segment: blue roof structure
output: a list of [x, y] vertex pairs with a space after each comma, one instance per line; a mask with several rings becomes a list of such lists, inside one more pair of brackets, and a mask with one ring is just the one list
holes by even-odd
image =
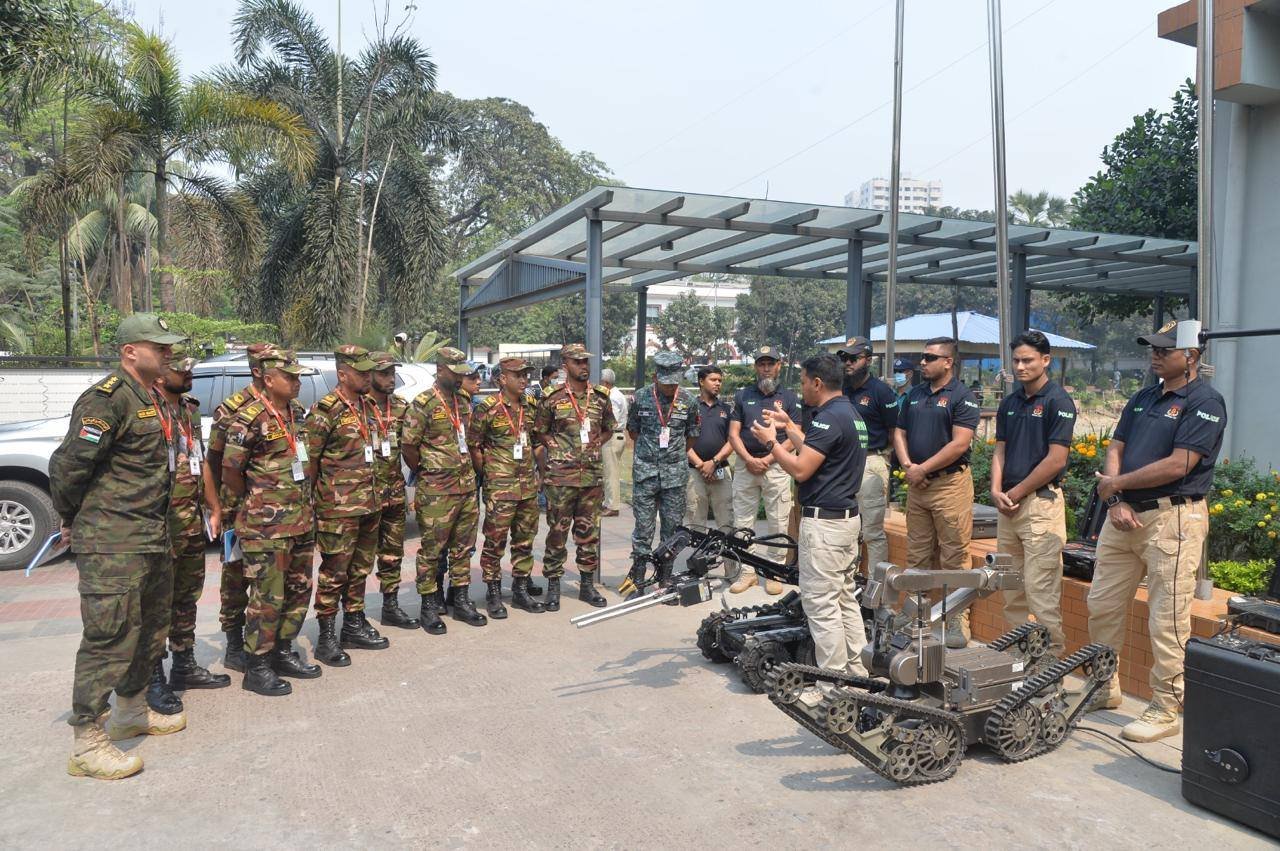
[[[897, 320], [895, 324], [895, 345], [912, 342], [922, 343], [928, 339], [952, 335], [951, 313], [919, 314]], [[971, 311], [961, 311], [956, 314], [959, 339], [962, 351], [977, 346], [999, 346], [999, 323], [995, 317]], [[1095, 345], [1043, 331], [1049, 340], [1052, 349], [1086, 351], [1095, 349]], [[881, 324], [871, 329], [870, 338], [873, 343], [885, 341], [885, 325]], [[819, 345], [830, 345], [845, 342], [844, 336], [817, 341]]]

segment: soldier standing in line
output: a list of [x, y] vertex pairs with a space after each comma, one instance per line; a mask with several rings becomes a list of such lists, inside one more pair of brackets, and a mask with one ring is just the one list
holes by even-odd
[[416, 471], [415, 512], [422, 538], [416, 561], [417, 589], [421, 599], [420, 624], [431, 635], [445, 634], [447, 628], [440, 616], [446, 607], [437, 583], [436, 566], [442, 551], [448, 552], [451, 586], [456, 588], [452, 611], [453, 618], [473, 626], [484, 626], [488, 619], [477, 611], [469, 595], [471, 550], [475, 540], [478, 512], [476, 476], [467, 438], [471, 419], [470, 399], [460, 387], [462, 378], [473, 372], [462, 351], [447, 346], [438, 352], [435, 387], [416, 396], [406, 415], [402, 432], [402, 449], [409, 468]]
[[[75, 733], [68, 774], [116, 780], [140, 772], [143, 760], [116, 748], [111, 740], [178, 732], [187, 726], [184, 712], [166, 716], [149, 709], [143, 692], [156, 660], [163, 651], [170, 618], [173, 582], [172, 547], [167, 521], [175, 450], [165, 440], [150, 389], [167, 368], [172, 344], [183, 341], [156, 315], [137, 313], [120, 321], [116, 337], [120, 350], [119, 368], [79, 397], [71, 414], [69, 431], [49, 461], [51, 498], [62, 521], [62, 540], [76, 554], [83, 632], [76, 658], [70, 723]], [[108, 732], [101, 727], [112, 690], [117, 694]]]
[[889, 459], [893, 451], [893, 435], [897, 425], [898, 397], [886, 383], [869, 373], [873, 351], [871, 341], [864, 337], [852, 337], [836, 352], [843, 365], [844, 375], [842, 391], [850, 400], [866, 428], [867, 441], [865, 470], [858, 492], [858, 499], [861, 521], [861, 537], [867, 548], [867, 569], [888, 560], [888, 542], [884, 527], [890, 482]]
[[678, 387], [683, 366], [682, 358], [676, 352], [660, 351], [654, 355], [655, 374], [654, 383], [648, 388], [638, 388], [628, 414], [626, 429], [634, 444], [632, 477], [633, 485], [632, 506], [635, 520], [631, 551], [631, 580], [636, 581], [643, 577], [646, 561], [652, 550], [656, 514], [661, 518], [659, 542], [669, 539], [684, 517], [690, 465], [700, 460], [692, 449], [699, 432], [697, 404], [691, 393]]
[[542, 477], [547, 498], [549, 527], [544, 546], [543, 572], [548, 580], [546, 609], [557, 612], [560, 606], [560, 582], [567, 557], [567, 541], [571, 528], [576, 548], [576, 563], [580, 574], [579, 599], [597, 607], [606, 606], [606, 600], [594, 587], [595, 574], [599, 566], [600, 513], [603, 494], [601, 446], [612, 436], [615, 424], [608, 391], [601, 386], [592, 387], [589, 382], [589, 354], [582, 344], [567, 344], [560, 350], [566, 377], [565, 383], [546, 395], [539, 404], [534, 430], [536, 438], [544, 448]]
[[[474, 370], [461, 377], [460, 390], [469, 401], [469, 408], [473, 420], [484, 397], [480, 392], [482, 383], [479, 370]], [[437, 587], [442, 589], [446, 587], [449, 571], [449, 552], [444, 548], [437, 563]], [[476, 464], [475, 469], [477, 486], [476, 490], [477, 506], [479, 506], [484, 486], [484, 470]], [[449, 584], [445, 597], [444, 607], [445, 611], [454, 604], [455, 590], [452, 584]], [[467, 554], [468, 565], [476, 550], [474, 541]]]
[[[224, 535], [231, 535], [234, 525], [238, 497], [226, 490], [221, 480], [226, 430], [238, 410], [254, 401], [264, 389], [260, 359], [277, 351], [275, 344], [261, 342], [248, 345], [246, 353], [251, 375], [251, 383], [227, 397], [214, 411], [207, 452], [207, 468], [215, 479], [222, 508], [221, 525]], [[229, 670], [243, 673], [245, 669], [245, 657], [243, 643], [243, 632], [248, 595], [247, 583], [244, 578], [244, 564], [238, 544], [228, 558], [225, 548], [220, 580], [220, 627], [226, 637], [226, 646], [223, 664]]]
[[529, 578], [533, 565], [532, 549], [539, 522], [537, 474], [530, 432], [536, 415], [536, 405], [524, 393], [528, 367], [523, 359], [511, 357], [500, 360], [499, 394], [485, 397], [473, 416], [470, 448], [476, 469], [484, 473], [484, 544], [481, 557], [482, 575], [487, 587], [486, 606], [490, 617], [501, 619], [508, 617], [501, 600], [501, 560], [509, 535], [511, 540], [512, 606], [534, 613], [545, 612], [545, 605], [529, 596]]
[[376, 352], [369, 356], [378, 365], [371, 375], [370, 405], [376, 424], [375, 480], [380, 508], [377, 551], [377, 575], [382, 596], [381, 622], [385, 625], [415, 630], [420, 622], [403, 611], [397, 602], [404, 551], [404, 533], [406, 521], [406, 488], [401, 461], [400, 432], [409, 403], [394, 393], [396, 361], [389, 352]]
[[[390, 643], [368, 621], [365, 614], [365, 584], [376, 556], [380, 513], [374, 479], [375, 446], [372, 439], [376, 426], [367, 394], [371, 386], [370, 372], [377, 367], [365, 348], [348, 343], [335, 349], [338, 387], [314, 404], [305, 423], [306, 449], [310, 464], [307, 476], [312, 480], [318, 547], [322, 555], [314, 606], [321, 631], [315, 654], [321, 662], [340, 667], [352, 662], [343, 648], [386, 649]], [[344, 612], [340, 639], [336, 633], [334, 623], [340, 602]]]
[[[230, 676], [223, 674], [214, 674], [196, 663], [194, 656], [197, 603], [203, 590], [205, 574], [205, 550], [210, 539], [218, 539], [221, 528], [221, 506], [213, 474], [204, 462], [204, 452], [198, 399], [189, 395], [193, 382], [192, 369], [197, 361], [182, 344], [174, 344], [168, 368], [156, 385], [158, 415], [171, 441], [177, 441], [177, 457], [169, 515], [170, 532], [174, 543], [174, 583], [169, 643], [173, 656], [168, 686], [174, 690], [220, 688], [230, 685]], [[148, 702], [156, 711], [171, 711], [155, 704], [163, 700], [165, 690], [156, 685], [164, 685], [162, 662], [157, 659], [157, 669], [148, 692]], [[203, 515], [207, 510], [209, 527], [207, 535]], [[179, 710], [182, 703], [169, 691]]]
[[303, 408], [296, 400], [300, 386], [299, 376], [311, 372], [298, 364], [291, 351], [272, 349], [260, 362], [265, 386], [254, 401], [238, 410], [227, 428], [222, 477], [228, 491], [240, 497], [235, 524], [245, 556], [245, 574], [251, 585], [245, 632], [246, 666], [241, 688], [269, 697], [290, 694], [291, 686], [279, 677], [315, 678], [322, 675], [319, 666], [304, 663], [290, 645], [300, 631], [310, 602], [314, 537], [307, 450], [303, 438]]

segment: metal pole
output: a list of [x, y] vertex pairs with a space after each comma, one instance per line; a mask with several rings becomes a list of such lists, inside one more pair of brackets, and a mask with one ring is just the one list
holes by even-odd
[[460, 286], [460, 295], [458, 321], [458, 336], [457, 347], [470, 358], [468, 321], [465, 313], [465, 307], [470, 295], [471, 287], [464, 281]]
[[1007, 202], [1002, 53], [1002, 33], [1000, 0], [988, 0], [988, 21], [990, 56], [990, 77], [995, 195], [997, 282], [1001, 376], [1000, 388], [1002, 392], [1011, 385], [1012, 375], [1008, 345], [1011, 338], [1010, 281], [1007, 210]]
[[637, 314], [634, 385], [637, 389], [645, 384], [645, 359], [647, 340], [647, 287], [643, 287], [637, 293]]
[[586, 344], [591, 355], [590, 366], [590, 379], [593, 384], [599, 382], [603, 355], [602, 300], [602, 222], [596, 218], [588, 218], [587, 223], [587, 271], [585, 284]]
[[1212, 327], [1213, 317], [1211, 313], [1211, 285], [1213, 269], [1213, 182], [1212, 178], [1214, 78], [1214, 0], [1198, 0], [1197, 51], [1199, 77], [1198, 96], [1198, 270], [1195, 315], [1207, 329]]
[[888, 263], [886, 289], [886, 338], [884, 351], [886, 375], [891, 374], [893, 369], [895, 340], [897, 252], [899, 225], [899, 198], [901, 146], [902, 94], [905, 0], [897, 0], [895, 20], [894, 73], [893, 111], [888, 248]]
[[863, 241], [850, 239], [847, 245], [845, 339], [864, 333], [860, 328], [864, 323], [863, 310], [863, 290], [867, 285], [863, 278]]

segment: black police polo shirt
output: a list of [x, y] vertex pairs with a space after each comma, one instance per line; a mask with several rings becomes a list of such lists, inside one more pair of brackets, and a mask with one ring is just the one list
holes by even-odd
[[[761, 393], [757, 385], [753, 384], [739, 389], [734, 396], [733, 419], [741, 424], [740, 436], [748, 453], [757, 457], [762, 457], [770, 453], [755, 437], [751, 430], [753, 424], [762, 420], [762, 415], [766, 407], [773, 408], [775, 401], [781, 401], [783, 409], [793, 421], [799, 423], [801, 418], [801, 412], [799, 398], [795, 392], [786, 388], [780, 388], [768, 397]], [[785, 439], [785, 431], [778, 428], [776, 440], [780, 442]]]
[[1114, 433], [1114, 438], [1124, 443], [1120, 472], [1127, 473], [1169, 456], [1174, 449], [1183, 448], [1197, 453], [1202, 457], [1183, 477], [1157, 487], [1125, 490], [1121, 496], [1128, 502], [1146, 501], [1169, 496], [1203, 496], [1209, 491], [1227, 420], [1223, 396], [1198, 378], [1175, 390], [1165, 391], [1163, 383], [1142, 389], [1127, 403]]
[[[980, 408], [971, 390], [955, 377], [937, 391], [933, 391], [929, 382], [918, 383], [902, 400], [897, 422], [897, 426], [906, 432], [909, 457], [912, 463], [922, 463], [937, 453], [951, 441], [953, 425], [976, 430], [980, 420]], [[966, 449], [962, 457], [955, 464], [969, 464], [970, 450]]]
[[[1057, 383], [1050, 380], [1037, 392], [1028, 398], [1022, 386], [1005, 397], [999, 406], [996, 424], [996, 440], [1004, 443], [1004, 462], [1001, 490], [1007, 492], [1025, 480], [1047, 455], [1051, 444], [1070, 446], [1076, 419], [1076, 409], [1073, 401]], [[1052, 482], [1060, 483], [1066, 464], [1055, 476]]]
[[805, 433], [805, 445], [825, 455], [819, 467], [808, 480], [798, 483], [798, 497], [802, 506], [841, 510], [857, 506], [856, 496], [862, 481], [866, 461], [865, 440], [865, 426], [847, 396], [839, 395], [813, 410], [813, 414]]
[[709, 406], [700, 395], [696, 406], [700, 421], [700, 432], [693, 445], [694, 453], [703, 461], [712, 460], [728, 441], [728, 429], [733, 410], [728, 403], [718, 398]]
[[896, 428], [898, 415], [898, 396], [886, 383], [874, 376], [870, 376], [863, 385], [855, 390], [846, 390], [845, 395], [850, 399], [866, 427], [869, 451], [879, 451], [889, 447], [891, 431]]

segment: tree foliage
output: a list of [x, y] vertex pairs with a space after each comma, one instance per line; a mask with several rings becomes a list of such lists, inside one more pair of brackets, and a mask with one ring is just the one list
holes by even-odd
[[686, 358], [705, 357], [714, 362], [726, 353], [726, 343], [732, 338], [734, 322], [733, 311], [726, 308], [712, 308], [702, 303], [696, 293], [691, 290], [676, 297], [649, 323], [659, 338]]

